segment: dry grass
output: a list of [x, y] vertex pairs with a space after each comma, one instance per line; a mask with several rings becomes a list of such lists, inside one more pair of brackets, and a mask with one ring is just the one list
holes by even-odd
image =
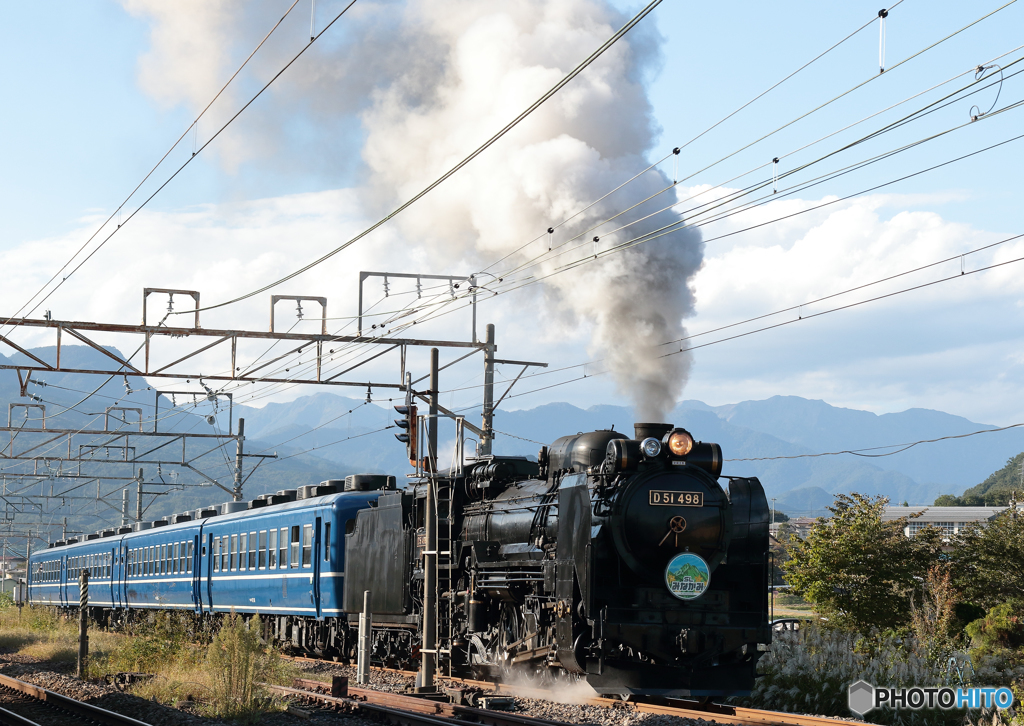
[[[78, 643], [78, 624], [58, 617], [50, 610], [25, 608], [20, 615], [15, 607], [0, 608], [0, 652], [15, 653], [46, 661], [62, 664], [74, 663], [77, 659]], [[103, 652], [117, 646], [118, 637], [92, 629], [90, 633], [90, 648], [92, 652]]]
[[[90, 652], [87, 675], [94, 681], [121, 672], [152, 673], [152, 678], [133, 687], [133, 694], [174, 707], [191, 704], [190, 709], [202, 714], [245, 722], [257, 721], [262, 713], [283, 710], [284, 704], [259, 687], [259, 682], [290, 685], [300, 670], [258, 641], [258, 624], [250, 630], [240, 618], [227, 618], [209, 646], [197, 645], [195, 627], [186, 615], [161, 613], [126, 632], [105, 632], [94, 626], [89, 628]], [[78, 622], [61, 618], [51, 609], [26, 609], [20, 614], [12, 607], [0, 609], [0, 652], [15, 653], [64, 666], [76, 663], [78, 644]]]

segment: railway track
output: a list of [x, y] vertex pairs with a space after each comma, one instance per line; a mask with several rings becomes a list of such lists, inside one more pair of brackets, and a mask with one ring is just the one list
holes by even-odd
[[[561, 722], [467, 706], [363, 688], [347, 688], [348, 698], [329, 695], [333, 684], [298, 678], [292, 688], [270, 687], [282, 694], [328, 704], [334, 707], [350, 709], [354, 702], [360, 708], [404, 711], [406, 714], [390, 714], [387, 720], [407, 726], [414, 724], [449, 725], [467, 722], [492, 726], [566, 726]], [[836, 726], [850, 722], [835, 718], [777, 712], [715, 704], [704, 704], [677, 699], [663, 699], [659, 702], [645, 701], [626, 701], [596, 697], [585, 701], [589, 705], [612, 707], [636, 712], [696, 719], [713, 720], [720, 724], [732, 723], [742, 726]], [[550, 701], [550, 692], [540, 690], [445, 676], [449, 680], [466, 686], [483, 688], [510, 695]], [[408, 713], [430, 718], [418, 721]], [[380, 669], [410, 675], [415, 675], [404, 671]]]
[[104, 726], [150, 726], [145, 722], [80, 701], [5, 675], [0, 675], [0, 724], [7, 726], [85, 726], [97, 724]]
[[279, 694], [327, 705], [340, 710], [350, 711], [354, 710], [367, 711], [381, 715], [388, 721], [403, 726], [525, 726], [570, 726], [562, 722], [494, 710], [484, 709], [418, 697], [359, 688], [346, 688], [346, 696], [329, 695], [333, 685], [323, 682], [297, 678], [293, 687], [265, 686]]

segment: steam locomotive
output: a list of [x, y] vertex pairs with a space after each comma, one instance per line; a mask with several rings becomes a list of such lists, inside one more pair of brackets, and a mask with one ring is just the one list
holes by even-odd
[[[424, 623], [436, 624], [438, 669], [487, 677], [521, 676], [542, 680], [557, 673], [585, 680], [602, 694], [719, 697], [751, 691], [757, 659], [772, 637], [768, 616], [768, 506], [757, 479], [732, 477], [720, 487], [722, 456], [717, 444], [696, 442], [686, 430], [666, 424], [636, 424], [634, 439], [610, 430], [567, 436], [542, 449], [536, 462], [519, 457], [486, 456], [403, 490], [392, 476], [360, 475], [197, 510], [58, 542], [30, 555], [29, 602], [75, 611], [80, 602], [79, 576], [89, 574], [87, 604], [91, 617], [112, 627], [153, 610], [175, 610], [211, 620], [230, 612], [261, 616], [264, 637], [292, 650], [340, 659], [353, 658], [365, 591], [371, 591], [373, 661], [389, 665], [411, 666], [424, 647]], [[436, 515], [436, 545], [426, 537], [428, 492]], [[437, 557], [436, 580], [429, 589], [424, 561]]]
[[[757, 660], [771, 639], [768, 606], [768, 505], [758, 479], [729, 477], [727, 490], [718, 484], [723, 457], [718, 444], [696, 442], [686, 430], [666, 424], [636, 424], [634, 439], [610, 429], [563, 437], [541, 450], [537, 462], [515, 457], [489, 456], [434, 480], [438, 521], [436, 606], [438, 658], [454, 670], [494, 677], [517, 673], [533, 679], [561, 670], [585, 680], [601, 694], [719, 697], [751, 691]], [[425, 515], [428, 486], [422, 482], [409, 490], [383, 493], [374, 506], [359, 511], [346, 536], [344, 611], [359, 612], [364, 591], [370, 590], [378, 656], [398, 659], [414, 653], [421, 640], [417, 629], [424, 606]]]

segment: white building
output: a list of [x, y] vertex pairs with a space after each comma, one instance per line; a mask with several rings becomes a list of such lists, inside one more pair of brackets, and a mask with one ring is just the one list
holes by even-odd
[[[901, 506], [887, 506], [882, 517], [883, 521], [890, 521], [903, 517], [908, 517], [909, 521], [903, 532], [910, 538], [928, 526], [934, 526], [941, 530], [945, 539], [951, 538], [972, 523], [986, 524], [1008, 508], [1004, 506], [996, 507], [985, 507]], [[1024, 511], [1024, 505], [1018, 504], [1018, 510]]]

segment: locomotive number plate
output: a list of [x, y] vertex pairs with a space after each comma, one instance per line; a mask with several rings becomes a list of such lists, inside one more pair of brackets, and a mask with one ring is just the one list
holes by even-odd
[[649, 493], [649, 505], [677, 506], [686, 506], [703, 507], [703, 492], [687, 492], [667, 491], [651, 490]]

